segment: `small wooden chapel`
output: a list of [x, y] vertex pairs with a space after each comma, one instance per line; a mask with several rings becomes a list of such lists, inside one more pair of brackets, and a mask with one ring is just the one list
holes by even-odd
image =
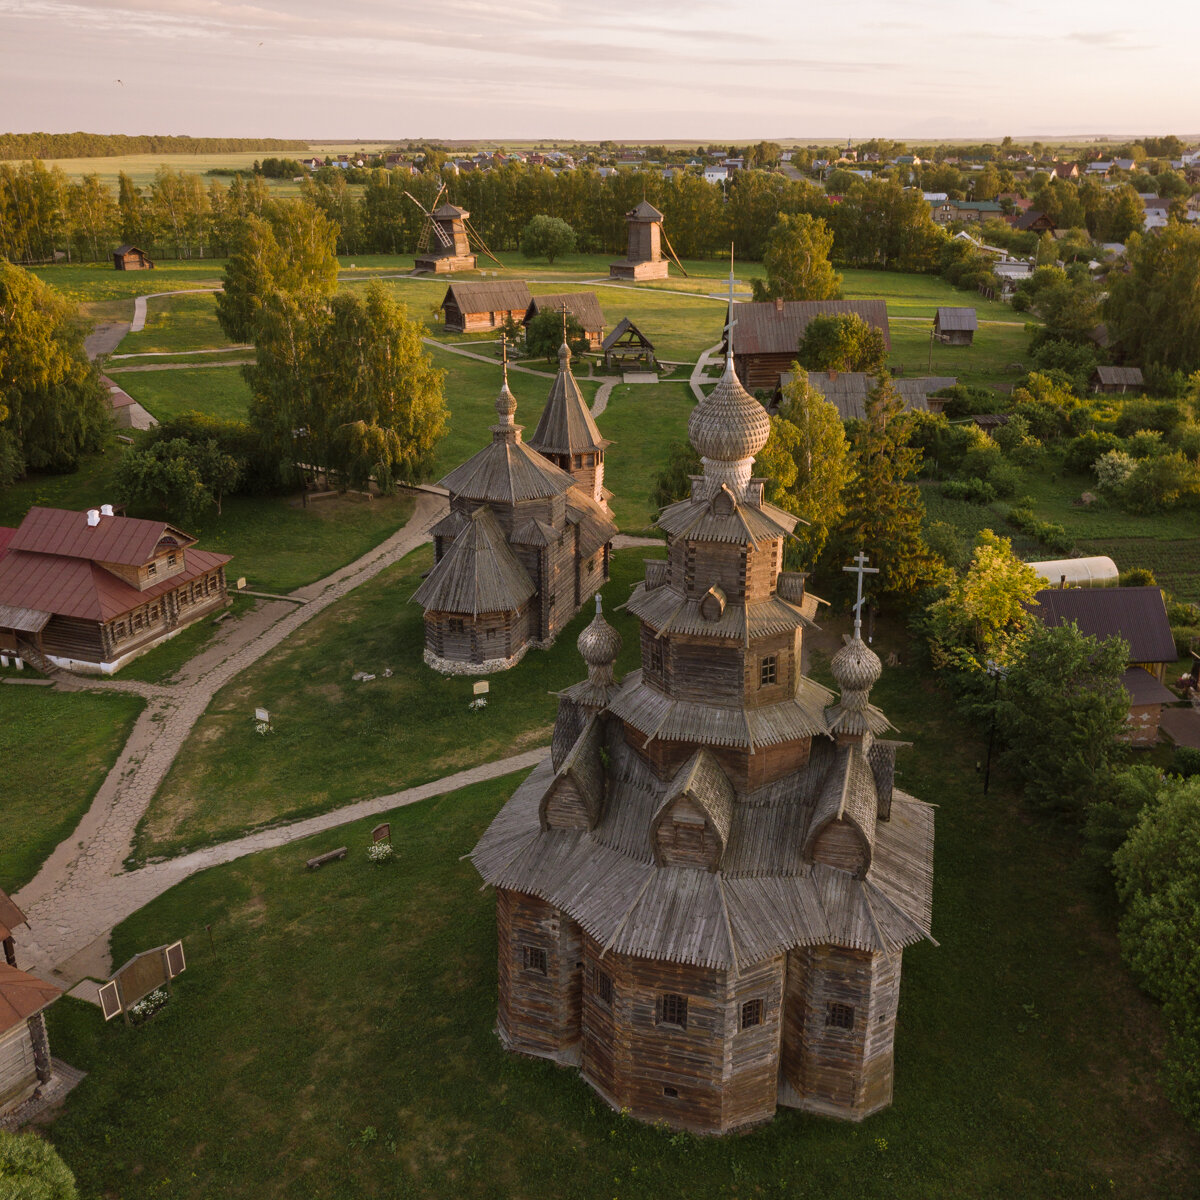
[[[780, 1105], [857, 1122], [890, 1104], [903, 951], [931, 937], [933, 808], [898, 789], [893, 774], [899, 743], [869, 694], [883, 667], [856, 627], [831, 662], [836, 694], [803, 673], [801, 651], [814, 609], [802, 574], [782, 570], [783, 547], [798, 519], [767, 503], [751, 465], [770, 435], [768, 414], [741, 386], [728, 353], [724, 376], [689, 418], [689, 435], [704, 464], [688, 498], [666, 507], [657, 522], [667, 536], [668, 559], [652, 561], [625, 606], [640, 622], [641, 667], [618, 681], [613, 670], [622, 639], [599, 612], [577, 640], [588, 677], [560, 693], [551, 754], [512, 795], [472, 852], [473, 863], [496, 892], [500, 1039], [511, 1050], [573, 1066], [607, 1103], [640, 1119], [713, 1135], [771, 1119]], [[860, 611], [866, 558], [858, 559]]]

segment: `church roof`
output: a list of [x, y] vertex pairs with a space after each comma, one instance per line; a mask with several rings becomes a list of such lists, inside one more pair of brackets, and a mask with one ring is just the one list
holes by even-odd
[[694, 495], [662, 510], [655, 524], [673, 538], [683, 536], [696, 540], [728, 542], [738, 544], [757, 543], [790, 534], [799, 522], [798, 517], [768, 503], [753, 505], [735, 499], [728, 515], [716, 512], [710, 500]]
[[542, 412], [535, 432], [528, 443], [531, 448], [542, 453], [571, 454], [599, 451], [611, 443], [602, 437], [570, 368], [570, 352], [564, 344], [559, 353], [559, 369]]
[[419, 587], [412, 599], [428, 611], [451, 613], [474, 617], [484, 613], [513, 611], [530, 598], [536, 589], [528, 574], [507, 544], [503, 531], [489, 508], [481, 507], [470, 514], [469, 522]]
[[617, 534], [618, 528], [612, 517], [587, 493], [577, 486], [566, 495], [567, 522], [578, 528], [578, 554], [583, 559], [588, 559]]
[[522, 500], [541, 499], [565, 493], [575, 486], [573, 478], [514, 436], [495, 439], [468, 460], [447, 474], [440, 482], [452, 495], [482, 502], [511, 504]]

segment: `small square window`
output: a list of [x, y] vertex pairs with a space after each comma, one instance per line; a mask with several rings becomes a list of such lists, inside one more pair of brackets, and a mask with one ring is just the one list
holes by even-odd
[[672, 1086], [664, 1085], [663, 1092], [664, 1097], [673, 1098], [678, 1098], [679, 1094], [678, 1089]]
[[764, 1019], [764, 1002], [762, 998], [755, 998], [742, 1003], [740, 1014], [740, 1026], [742, 1030], [761, 1025]]
[[772, 685], [777, 682], [777, 656], [772, 655], [764, 657], [760, 660], [760, 687]]
[[156, 575], [157, 564], [154, 561], [148, 564], [147, 573], [150, 577]]
[[460, 634], [464, 632], [464, 622], [462, 618], [450, 618], [448, 621], [448, 631], [453, 634]]
[[523, 946], [523, 965], [525, 970], [530, 971], [543, 975], [548, 975], [548, 960], [547, 951], [543, 948]]
[[827, 1007], [827, 1011], [825, 1025], [829, 1027], [848, 1029], [853, 1029], [854, 1025], [855, 1010], [854, 1006], [842, 1003], [830, 1002]]
[[601, 1002], [610, 1007], [612, 1006], [614, 997], [614, 990], [612, 976], [597, 969], [594, 974], [594, 989], [597, 997]]
[[686, 1029], [687, 1021], [687, 998], [677, 994], [666, 993], [660, 997], [659, 1008], [659, 1023], [675, 1025]]
[[172, 552], [167, 557], [167, 565], [170, 567], [174, 567], [177, 562], [177, 558], [176, 554]]

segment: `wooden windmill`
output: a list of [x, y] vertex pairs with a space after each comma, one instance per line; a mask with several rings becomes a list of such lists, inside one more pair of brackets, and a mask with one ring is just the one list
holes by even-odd
[[447, 273], [475, 269], [477, 261], [475, 250], [481, 251], [499, 266], [504, 266], [491, 252], [469, 222], [469, 212], [447, 201], [439, 207], [438, 202], [447, 188], [443, 183], [430, 209], [426, 208], [416, 197], [406, 191], [405, 195], [424, 213], [426, 220], [418, 245], [415, 266], [416, 270], [437, 273]]
[[686, 277], [687, 273], [673, 250], [663, 228], [663, 214], [644, 199], [639, 205], [625, 215], [628, 227], [628, 246], [626, 259], [610, 264], [610, 278], [641, 280], [667, 278], [670, 261], [662, 255], [664, 243], [668, 255]]

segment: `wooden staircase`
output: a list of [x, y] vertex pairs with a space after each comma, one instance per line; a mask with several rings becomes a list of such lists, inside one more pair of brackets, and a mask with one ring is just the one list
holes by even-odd
[[47, 658], [42, 653], [34, 644], [26, 639], [18, 637], [17, 642], [17, 652], [22, 659], [43, 675], [49, 678], [58, 673], [60, 669]]

